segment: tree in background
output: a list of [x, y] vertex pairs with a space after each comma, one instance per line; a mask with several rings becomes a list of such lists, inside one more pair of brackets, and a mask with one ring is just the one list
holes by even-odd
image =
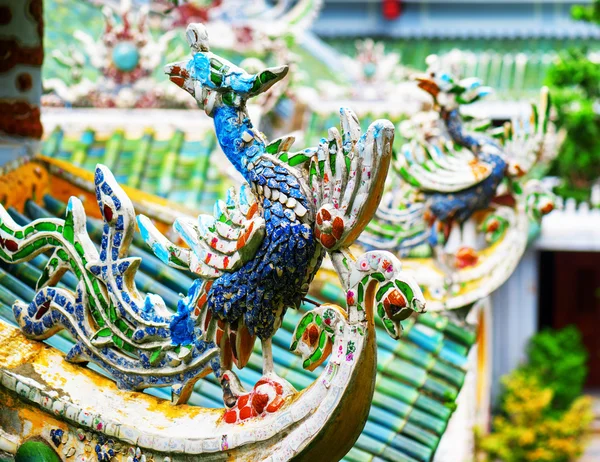
[[581, 455], [585, 447], [586, 435], [593, 417], [590, 397], [581, 396], [587, 373], [586, 366], [588, 355], [583, 345], [580, 332], [573, 325], [560, 330], [548, 329], [533, 336], [529, 343], [527, 351], [527, 361], [514, 371], [501, 379], [504, 387], [500, 400], [498, 413], [493, 422], [492, 433], [483, 436], [480, 431], [476, 431], [478, 452], [484, 461], [523, 462], [539, 461], [552, 462], [567, 462], [575, 460]]
[[580, 396], [557, 418], [551, 411], [554, 392], [549, 388], [544, 388], [537, 377], [519, 369], [502, 379], [505, 390], [502, 405], [502, 414], [494, 418], [492, 434], [477, 437], [479, 460], [510, 462], [571, 462], [581, 456], [585, 447], [586, 434], [593, 417], [591, 410], [590, 397]]
[[588, 354], [583, 344], [581, 332], [574, 326], [568, 326], [560, 330], [546, 329], [531, 337], [527, 350], [528, 361], [520, 368], [530, 376], [536, 376], [541, 386], [553, 391], [552, 409], [561, 412], [569, 408], [576, 399], [582, 394], [588, 371], [587, 365]]
[[[568, 50], [561, 53], [557, 60], [549, 70], [546, 83], [551, 87], [558, 114], [558, 124], [567, 130], [567, 137], [551, 172], [564, 179], [565, 183], [559, 192], [562, 195], [580, 200], [589, 200], [589, 191], [593, 182], [600, 178], [600, 52], [592, 53], [586, 48]], [[596, 0], [591, 6], [574, 6], [571, 14], [576, 19], [600, 24], [600, 0]]]

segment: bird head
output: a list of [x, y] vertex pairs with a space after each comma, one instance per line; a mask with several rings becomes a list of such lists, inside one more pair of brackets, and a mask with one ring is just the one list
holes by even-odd
[[490, 87], [482, 86], [481, 81], [476, 78], [467, 78], [459, 80], [454, 77], [449, 73], [443, 72], [431, 72], [424, 74], [418, 74], [411, 77], [416, 81], [419, 87], [432, 95], [435, 101], [440, 107], [449, 111], [455, 109], [460, 105], [466, 104], [470, 104], [484, 97], [493, 91]]
[[227, 105], [233, 107], [243, 107], [248, 99], [266, 91], [274, 84], [284, 78], [288, 71], [288, 66], [283, 66], [268, 68], [254, 74], [249, 73], [229, 61], [210, 52], [208, 40], [208, 34], [203, 24], [195, 23], [188, 26], [186, 32], [186, 38], [192, 52], [191, 59], [166, 65], [164, 69], [171, 81], [192, 95], [208, 115], [212, 115], [214, 108], [220, 105]]

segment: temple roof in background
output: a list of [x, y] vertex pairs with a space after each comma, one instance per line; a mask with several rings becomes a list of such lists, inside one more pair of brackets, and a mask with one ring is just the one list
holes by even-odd
[[546, 72], [559, 51], [576, 46], [586, 46], [594, 52], [600, 50], [600, 26], [571, 19], [570, 12], [573, 5], [591, 3], [591, 0], [575, 1], [553, 0], [529, 1], [507, 0], [401, 0], [397, 2], [401, 7], [399, 17], [387, 20], [382, 13], [382, 0], [351, 1], [325, 0], [321, 13], [311, 29], [336, 50], [351, 55], [355, 53], [354, 39], [372, 35], [385, 43], [386, 51], [400, 53], [402, 66], [425, 70], [425, 58], [431, 54], [444, 54], [456, 49], [461, 50], [466, 58], [463, 75], [477, 77], [496, 90], [496, 98], [513, 100], [533, 98], [544, 83]]
[[224, 196], [229, 182], [216, 168], [210, 167], [211, 155], [220, 156], [220, 152], [214, 153], [216, 141], [212, 130], [201, 133], [196, 133], [193, 137], [180, 130], [175, 130], [169, 133], [157, 133], [153, 128], [145, 128], [142, 133], [121, 129], [116, 129], [108, 133], [96, 133], [91, 127], [77, 133], [63, 131], [62, 127], [56, 127], [45, 140], [41, 151], [43, 155], [67, 162], [91, 172], [95, 170], [96, 164], [100, 163], [110, 168], [118, 182], [176, 202], [192, 210], [210, 210], [215, 202]]
[[[455, 49], [462, 50], [466, 58], [464, 75], [478, 77], [497, 91], [494, 98], [508, 100], [521, 100], [535, 97], [540, 86], [544, 84], [545, 73], [559, 51], [574, 46], [587, 46], [592, 50], [600, 50], [600, 27], [570, 19], [570, 10], [573, 4], [589, 3], [589, 1], [538, 1], [494, 0], [486, 1], [466, 0], [454, 2], [449, 1], [397, 0], [401, 6], [400, 15], [395, 19], [386, 19], [382, 13], [382, 0], [359, 1], [324, 0], [321, 11], [308, 33], [299, 42], [293, 41], [288, 44], [297, 61], [295, 76], [301, 85], [313, 86], [320, 80], [342, 81], [343, 74], [335, 67], [340, 58], [338, 52], [351, 56], [356, 54], [355, 39], [373, 35], [384, 42], [386, 53], [399, 53], [401, 65], [412, 69], [425, 69], [425, 59], [430, 53], [443, 54]], [[47, 0], [45, 10], [46, 30], [44, 79], [56, 77], [69, 82], [69, 70], [50, 57], [53, 50], [64, 50], [79, 44], [73, 41], [73, 32], [78, 29], [84, 30], [92, 36], [100, 36], [103, 26], [103, 20], [99, 8], [88, 2], [73, 2], [69, 0]], [[178, 59], [187, 54], [183, 31], [170, 42], [165, 61]], [[166, 82], [160, 64], [152, 76], [158, 85]], [[96, 70], [86, 67], [83, 71], [84, 76], [93, 80]], [[239, 63], [245, 56], [231, 52], [229, 58]], [[152, 33], [156, 36], [161, 33], [155, 28]]]
[[313, 25], [313, 31], [322, 37], [355, 37], [370, 36], [409, 39], [507, 39], [530, 38], [563, 39], [600, 39], [600, 26], [572, 20], [570, 16], [570, 10], [573, 5], [588, 4], [591, 0], [566, 1], [562, 0], [521, 1], [517, 0], [461, 0], [457, 1], [445, 0], [401, 0], [397, 2], [400, 6], [399, 15], [393, 19], [385, 19], [382, 8], [383, 0], [324, 0], [324, 5], [320, 15]]

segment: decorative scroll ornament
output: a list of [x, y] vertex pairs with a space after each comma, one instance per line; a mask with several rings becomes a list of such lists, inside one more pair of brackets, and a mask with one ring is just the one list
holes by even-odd
[[[160, 16], [163, 30], [171, 30], [175, 28], [184, 27], [193, 22], [201, 22], [206, 25], [212, 38], [213, 47], [222, 48], [244, 51], [262, 52], [269, 47], [269, 41], [274, 38], [298, 32], [309, 27], [322, 6], [322, 0], [277, 0], [273, 1], [261, 0], [247, 1], [243, 0], [129, 0], [137, 8], [146, 7], [151, 14]], [[116, 10], [122, 0], [87, 0], [97, 6], [107, 5]]]
[[[246, 112], [246, 100], [264, 91], [286, 75], [287, 68], [273, 68], [251, 75], [209, 51], [206, 32], [202, 25], [190, 25], [186, 33], [194, 55], [189, 61], [166, 66], [172, 81], [189, 92], [214, 120], [217, 137], [226, 156], [248, 183], [216, 205], [214, 215], [178, 219], [173, 226], [187, 247], [171, 242], [144, 216], [137, 217], [141, 234], [161, 261], [199, 276], [174, 308], [157, 295], [138, 293], [134, 277], [142, 260], [127, 256], [135, 225], [134, 207], [109, 170], [99, 164], [94, 175], [96, 198], [104, 222], [100, 249], [96, 248], [87, 234], [85, 213], [80, 199], [70, 198], [65, 220], [42, 218], [20, 227], [2, 208], [0, 212], [0, 258], [11, 264], [31, 259], [42, 252], [54, 251], [38, 283], [38, 292], [31, 303], [16, 302], [12, 310], [25, 337], [45, 340], [65, 328], [77, 342], [65, 359], [76, 363], [93, 362], [109, 374], [121, 391], [103, 382], [102, 391], [93, 390], [95, 377], [77, 369], [65, 375], [56, 352], [35, 352], [34, 343], [8, 331], [10, 340], [33, 350], [27, 360], [36, 366], [36, 375], [25, 377], [17, 359], [1, 370], [3, 390], [18, 391], [21, 400], [52, 410], [69, 424], [69, 432], [94, 430], [102, 441], [125, 441], [145, 453], [149, 451], [181, 461], [201, 454], [215, 460], [286, 460], [299, 455], [339, 461], [359, 436], [370, 408], [376, 370], [374, 331], [374, 316], [379, 316], [388, 333], [396, 339], [402, 332], [401, 321], [425, 307], [424, 296], [415, 281], [403, 271], [397, 257], [386, 251], [371, 251], [355, 259], [348, 250], [377, 209], [390, 159], [394, 130], [389, 121], [375, 121], [363, 135], [352, 111], [341, 109], [342, 133], [333, 127], [318, 147], [290, 153], [291, 138], [268, 142], [254, 128]], [[329, 358], [320, 377], [301, 393], [274, 372], [271, 339], [289, 309], [298, 308], [326, 252], [330, 256], [347, 296], [346, 307], [322, 306], [304, 315], [294, 335], [292, 349], [302, 356], [306, 369], [313, 369]], [[195, 382], [212, 371], [222, 385], [225, 408], [217, 410], [185, 406]], [[263, 375], [250, 391], [244, 390], [232, 367], [245, 367], [257, 336], [262, 343]], [[135, 405], [145, 401], [143, 396], [132, 397], [126, 390], [171, 386], [174, 407]], [[72, 271], [80, 281], [74, 293], [58, 284], [66, 271]], [[105, 405], [97, 404], [98, 416], [89, 416], [90, 402], [100, 392]], [[65, 378], [58, 397], [51, 375]], [[99, 449], [110, 455], [113, 446], [98, 443]], [[52, 438], [62, 438], [55, 429]]]
[[284, 38], [300, 35], [309, 28], [322, 6], [322, 0], [301, 0], [297, 1], [279, 0], [272, 2], [264, 0], [256, 0], [249, 2], [245, 0], [220, 0], [204, 7], [192, 4], [195, 2], [182, 2], [175, 8], [169, 7], [169, 13], [165, 15], [164, 24], [165, 30], [170, 30], [175, 26], [181, 27], [193, 22], [203, 22], [211, 37], [211, 41], [214, 47], [220, 49], [227, 49], [245, 53], [260, 54], [273, 50], [276, 42]]
[[397, 176], [385, 196], [374, 220], [360, 239], [364, 247], [393, 250], [400, 256], [411, 256], [404, 263], [426, 289], [430, 309], [461, 307], [488, 294], [506, 280], [518, 263], [527, 243], [530, 219], [538, 221], [553, 209], [553, 195], [534, 179], [535, 171], [543, 168], [557, 154], [563, 135], [556, 132], [549, 119], [551, 106], [548, 88], [542, 88], [540, 105], [533, 105], [529, 120], [518, 119], [496, 130], [486, 121], [464, 123], [459, 112], [460, 105], [472, 103], [492, 92], [475, 78], [457, 80], [452, 74], [430, 69], [428, 74], [415, 76], [419, 86], [433, 97], [436, 109], [417, 114], [400, 126], [405, 141], [393, 164]]
[[[65, 105], [77, 106], [140, 108], [163, 107], [185, 107], [185, 101], [180, 98], [178, 92], [170, 91], [170, 86], [162, 86], [153, 79], [152, 74], [160, 65], [169, 44], [175, 36], [175, 31], [165, 32], [157, 41], [153, 38], [148, 25], [148, 10], [145, 6], [136, 11], [132, 6], [130, 0], [121, 0], [119, 5], [106, 5], [102, 8], [105, 24], [104, 30], [98, 39], [81, 30], [75, 31], [74, 38], [78, 40], [81, 48], [71, 47], [65, 52], [61, 50], [54, 50], [51, 55], [61, 66], [69, 68], [71, 81], [66, 82], [56, 78], [44, 80], [44, 87], [47, 93], [43, 98], [43, 103], [48, 106]], [[100, 76], [93, 81], [83, 75], [87, 60]]]
[[[355, 56], [337, 55], [334, 59], [328, 55], [326, 61], [336, 63], [336, 80], [327, 80], [307, 81], [295, 86], [295, 96], [314, 112], [322, 116], [336, 111], [340, 101], [348, 101], [361, 117], [376, 117], [378, 114], [396, 120], [401, 120], [431, 105], [426, 95], [416, 92], [408, 77], [416, 71], [401, 65], [399, 54], [385, 50], [384, 43], [366, 39], [355, 42]], [[337, 71], [341, 64], [343, 72]]]

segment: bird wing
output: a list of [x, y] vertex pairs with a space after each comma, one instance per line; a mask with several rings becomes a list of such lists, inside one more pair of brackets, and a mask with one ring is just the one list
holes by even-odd
[[452, 142], [441, 137], [436, 137], [426, 141], [413, 139], [403, 145], [394, 163], [394, 167], [403, 178], [411, 185], [423, 191], [432, 191], [446, 193], [457, 192], [478, 184], [489, 176], [493, 170], [491, 165], [479, 159], [465, 148], [454, 146]]
[[352, 244], [371, 219], [380, 201], [391, 158], [394, 128], [390, 121], [379, 120], [372, 123], [365, 134], [361, 135], [361, 129], [355, 114], [348, 109], [340, 109], [340, 116], [342, 134], [335, 128], [329, 129], [328, 138], [321, 140], [316, 152], [311, 158], [309, 168], [309, 185], [311, 189], [316, 211], [315, 236], [329, 252]]
[[400, 251], [402, 255], [412, 248], [422, 244], [428, 239], [430, 229], [424, 218], [426, 207], [424, 202], [416, 201], [404, 193], [411, 186], [405, 185], [407, 188], [391, 191], [385, 194], [373, 219], [359, 238], [359, 242], [364, 246], [371, 249], [391, 250]]
[[169, 265], [182, 269], [188, 269], [206, 279], [214, 279], [226, 272], [232, 272], [254, 257], [258, 248], [263, 240], [265, 232], [265, 222], [259, 211], [255, 196], [247, 185], [243, 185], [237, 195], [233, 187], [228, 191], [226, 201], [218, 201], [215, 206], [213, 215], [200, 215], [197, 220], [190, 217], [178, 217], [174, 224], [174, 230], [190, 248], [180, 247], [169, 240], [156, 228], [148, 218], [142, 215], [138, 216], [138, 222], [143, 238], [161, 260]]
[[540, 159], [550, 160], [557, 152], [561, 142], [561, 137], [556, 134], [550, 120], [551, 98], [547, 87], [542, 87], [539, 104], [532, 104], [532, 110], [529, 118], [519, 117], [506, 124], [503, 128], [500, 139], [506, 152], [509, 165], [509, 174], [519, 177], [528, 173]]

